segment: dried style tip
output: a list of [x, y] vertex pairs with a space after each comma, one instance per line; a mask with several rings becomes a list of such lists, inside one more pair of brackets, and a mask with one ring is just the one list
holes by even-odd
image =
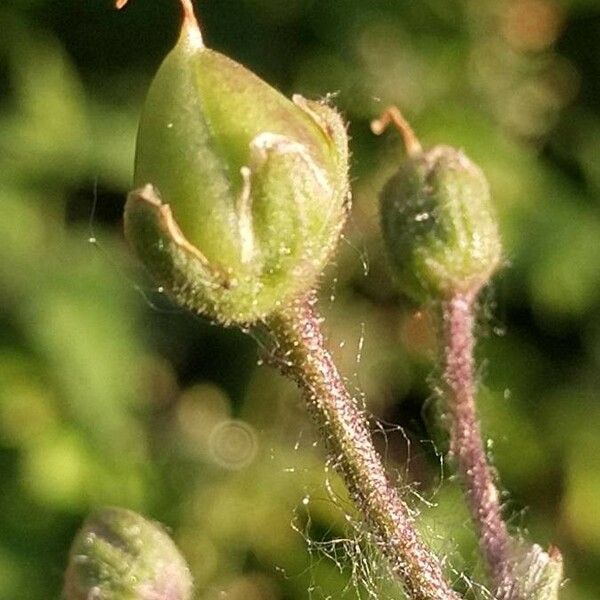
[[487, 282], [500, 263], [502, 253], [497, 224], [491, 205], [489, 187], [483, 172], [459, 150], [445, 146], [437, 146], [424, 152], [410, 128], [396, 109], [387, 109], [381, 120], [374, 122], [374, 130], [378, 131], [392, 121], [404, 135], [409, 157], [401, 164], [397, 173], [386, 185], [381, 194], [381, 221], [383, 233], [395, 276], [403, 292], [418, 301], [448, 299], [456, 294], [473, 295]]
[[159, 524], [148, 521], [133, 511], [115, 507], [102, 509], [88, 518], [74, 540], [71, 550], [66, 575], [64, 592], [66, 600], [88, 600], [92, 599], [113, 600], [190, 600], [192, 593], [192, 581], [188, 567], [175, 545]]
[[348, 156], [346, 127], [338, 113], [326, 103], [308, 101], [296, 95], [292, 102], [245, 68], [217, 52], [190, 42], [190, 36], [184, 34], [160, 67], [147, 96], [138, 132], [134, 180], [136, 189], [130, 193], [125, 209], [125, 236], [150, 272], [174, 299], [194, 311], [223, 324], [247, 325], [260, 321], [314, 288], [338, 241], [348, 210]]
[[422, 147], [418, 139], [410, 126], [396, 106], [390, 106], [384, 111], [379, 119], [376, 119], [371, 122], [371, 130], [376, 135], [381, 135], [387, 128], [392, 123], [402, 135], [408, 156], [414, 157], [422, 153]]

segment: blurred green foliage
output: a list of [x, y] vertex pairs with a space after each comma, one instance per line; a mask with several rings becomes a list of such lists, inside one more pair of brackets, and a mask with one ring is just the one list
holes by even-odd
[[[0, 413], [0, 599], [30, 600], [59, 598], [69, 544], [84, 515], [97, 505], [120, 504], [166, 522], [193, 567], [198, 597], [252, 600], [345, 597], [372, 592], [388, 596], [376, 556], [353, 543], [347, 527], [351, 514], [338, 481], [327, 471], [295, 389], [259, 361], [255, 342], [237, 331], [219, 329], [172, 306], [146, 278], [121, 239], [121, 211], [130, 183], [137, 118], [149, 80], [176, 37], [179, 10], [174, 1], [138, 0], [119, 15], [108, 0], [5, 0], [0, 8]], [[445, 143], [462, 147], [488, 174], [502, 225], [507, 263], [481, 304], [481, 411], [491, 454], [501, 476], [512, 526], [544, 544], [558, 544], [566, 559], [565, 600], [595, 599], [600, 592], [600, 5], [597, 0], [220, 0], [203, 0], [198, 7], [208, 44], [243, 63], [287, 93], [319, 98], [330, 92], [351, 123], [355, 206], [345, 241], [321, 291], [332, 345], [350, 384], [364, 391], [368, 408], [385, 424], [377, 436], [390, 470], [415, 483], [406, 490], [423, 515], [424, 531], [455, 570], [481, 576], [481, 566], [456, 484], [441, 467], [427, 381], [435, 371], [430, 320], [390, 286], [378, 230], [377, 193], [400, 159], [401, 143], [393, 133], [376, 140], [367, 125], [388, 103], [398, 103], [426, 144]]]

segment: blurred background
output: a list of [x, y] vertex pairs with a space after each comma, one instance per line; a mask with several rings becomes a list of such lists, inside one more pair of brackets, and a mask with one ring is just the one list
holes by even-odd
[[[338, 481], [324, 469], [323, 453], [293, 386], [260, 362], [255, 340], [236, 331], [220, 329], [171, 305], [128, 252], [121, 231], [121, 211], [130, 185], [137, 119], [151, 77], [176, 39], [180, 16], [175, 0], [135, 0], [119, 14], [108, 0], [3, 0], [0, 15], [0, 599], [58, 600], [70, 541], [85, 515], [96, 506], [116, 503], [166, 523], [190, 563], [200, 599], [285, 600], [399, 595], [384, 588], [376, 555], [354, 542], [347, 522], [351, 514]], [[322, 286], [322, 306], [332, 347], [343, 371], [381, 424], [375, 439], [421, 518], [424, 533], [446, 559], [450, 575], [480, 577], [482, 567], [457, 485], [440, 460], [445, 445], [434, 415], [431, 386], [435, 378], [435, 346], [428, 314], [398, 295], [390, 284], [378, 232], [377, 193], [403, 156], [399, 136], [393, 131], [375, 139], [367, 125], [389, 102], [399, 105], [427, 146], [442, 142], [463, 148], [488, 173], [502, 226], [507, 265], [483, 296], [478, 327], [482, 417], [490, 454], [500, 474], [513, 531], [561, 548], [567, 564], [563, 600], [597, 599], [600, 588], [600, 1], [592, 0], [203, 0], [196, 2], [208, 45], [241, 62], [283, 91], [318, 98], [330, 93], [351, 124], [355, 207], [339, 253]], [[465, 579], [458, 584], [474, 599], [484, 593]]]

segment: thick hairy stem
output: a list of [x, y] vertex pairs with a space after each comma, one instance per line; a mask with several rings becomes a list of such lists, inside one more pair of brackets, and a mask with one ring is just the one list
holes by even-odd
[[487, 460], [476, 410], [475, 397], [476, 387], [474, 376], [473, 294], [458, 294], [442, 304], [442, 322], [444, 367], [443, 380], [445, 391], [446, 410], [450, 419], [450, 452], [457, 465], [465, 490], [472, 518], [478, 531], [480, 546], [486, 561], [489, 572], [495, 587], [495, 595], [498, 600], [517, 600], [510, 556], [511, 539], [501, 513], [501, 505], [493, 471]]
[[276, 317], [270, 319], [267, 324], [274, 338], [271, 360], [285, 375], [295, 380], [301, 389], [313, 419], [326, 443], [335, 468], [343, 478], [354, 501], [364, 516], [382, 553], [403, 585], [410, 600], [458, 600], [459, 596], [453, 591], [444, 576], [439, 561], [421, 539], [409, 510], [387, 478], [380, 457], [374, 447], [365, 416], [349, 393], [325, 346], [319, 318], [314, 312], [314, 299], [299, 301]]

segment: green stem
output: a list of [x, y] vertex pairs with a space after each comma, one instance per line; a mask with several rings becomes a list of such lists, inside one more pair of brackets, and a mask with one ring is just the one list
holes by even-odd
[[474, 294], [457, 294], [441, 304], [441, 330], [444, 368], [443, 377], [445, 403], [450, 421], [450, 455], [455, 460], [465, 491], [472, 519], [477, 529], [481, 549], [494, 585], [496, 600], [519, 600], [519, 587], [514, 580], [513, 566], [510, 555], [511, 538], [502, 516], [501, 504], [493, 470], [488, 462], [482, 439], [475, 403], [476, 386], [474, 375], [474, 336], [473, 332], [474, 320], [473, 312]]
[[295, 381], [301, 389], [311, 415], [325, 441], [334, 466], [344, 480], [354, 502], [365, 518], [381, 552], [388, 561], [394, 573], [403, 584], [408, 597], [412, 600], [457, 600], [461, 597], [453, 591], [443, 574], [439, 561], [422, 540], [409, 509], [387, 478], [381, 459], [374, 447], [366, 418], [347, 389], [326, 347], [320, 325], [321, 320], [314, 310], [315, 302], [313, 296], [297, 302], [266, 322], [273, 338], [268, 359], [283, 373]]

